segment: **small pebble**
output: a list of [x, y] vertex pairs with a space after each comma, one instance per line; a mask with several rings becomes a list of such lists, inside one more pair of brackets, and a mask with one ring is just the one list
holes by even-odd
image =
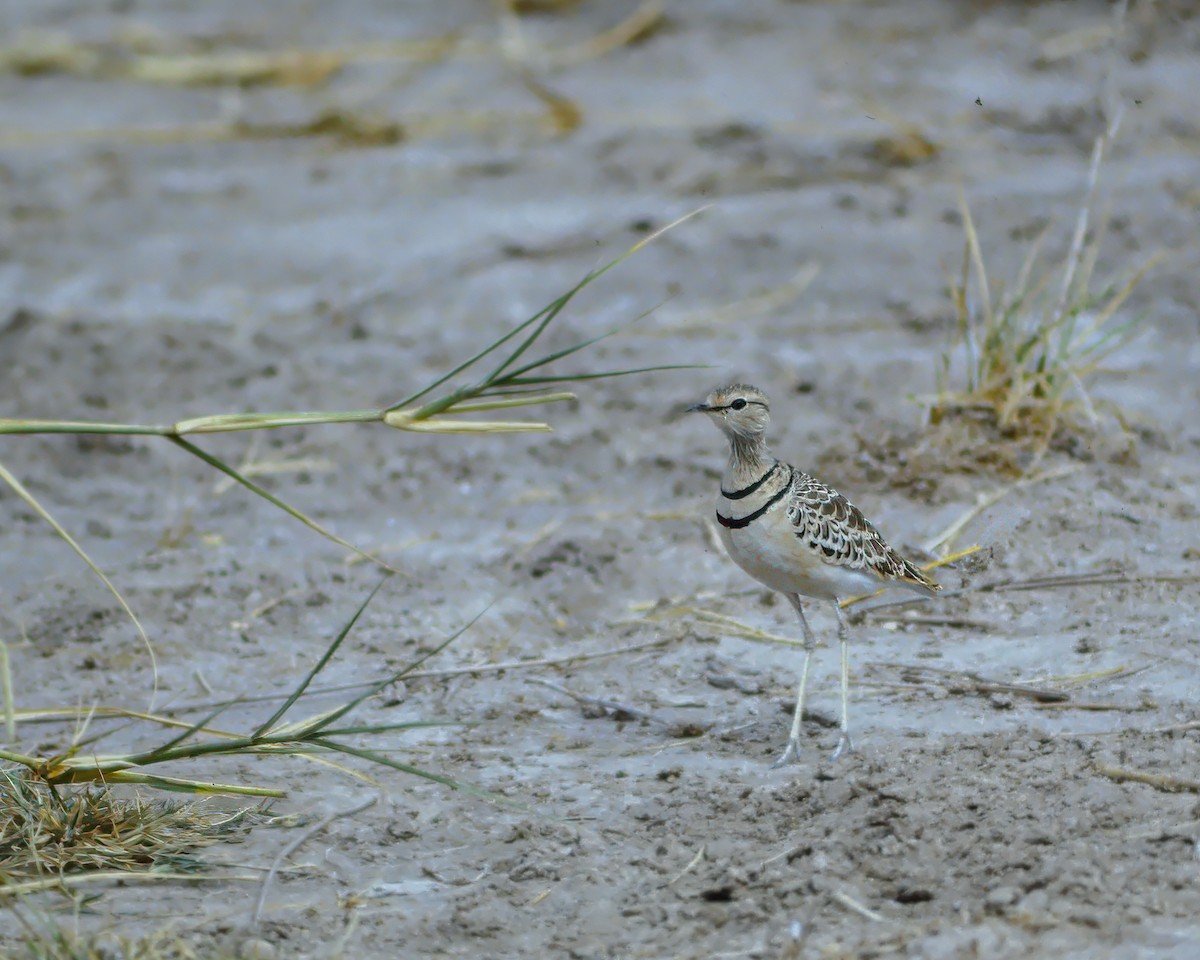
[[989, 891], [985, 898], [985, 906], [994, 909], [1002, 909], [1016, 903], [1020, 897], [1020, 891], [1014, 886], [1000, 886]]
[[277, 948], [268, 941], [258, 938], [253, 938], [245, 941], [241, 944], [238, 955], [243, 960], [277, 960], [278, 952]]

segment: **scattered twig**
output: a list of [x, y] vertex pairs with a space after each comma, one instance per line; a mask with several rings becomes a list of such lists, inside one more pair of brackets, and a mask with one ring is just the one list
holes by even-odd
[[260, 923], [270, 886], [283, 861], [294, 853], [306, 842], [329, 827], [336, 820], [358, 814], [374, 805], [377, 801], [376, 796], [347, 809], [331, 813], [284, 847], [276, 857], [263, 880], [252, 916], [252, 923], [256, 925]]
[[1096, 763], [1095, 769], [1101, 775], [1118, 782], [1134, 782], [1143, 783], [1165, 792], [1183, 792], [1200, 793], [1200, 781], [1183, 779], [1161, 774], [1127, 769], [1100, 763]]
[[[961, 559], [981, 551], [983, 547], [978, 544], [964, 549], [921, 565], [920, 569], [927, 574], [935, 569], [947, 566]], [[854, 596], [842, 599], [838, 601], [840, 608], [845, 609], [886, 592], [890, 588], [885, 585], [871, 593]], [[922, 596], [906, 599], [904, 603], [911, 603], [915, 601], [924, 602], [931, 598]]]
[[[673, 637], [659, 637], [653, 640], [600, 651], [589, 652], [553, 658], [482, 663], [438, 670], [411, 671], [405, 675], [404, 680], [445, 678], [466, 675], [485, 674], [559, 666], [619, 656], [664, 646], [674, 642]], [[163, 713], [173, 715], [228, 706], [281, 700], [287, 697], [287, 693], [274, 693], [218, 701], [190, 703], [163, 709]], [[303, 696], [312, 697], [366, 688], [375, 685], [375, 681], [324, 686], [307, 690]], [[34, 722], [61, 719], [65, 716], [77, 716], [78, 710], [73, 710], [30, 718], [22, 717], [26, 722]]]
[[1046, 703], [1061, 703], [1069, 700], [1070, 696], [1066, 693], [1019, 683], [1010, 683], [985, 677], [973, 671], [952, 670], [923, 665], [882, 662], [875, 661], [867, 665], [898, 670], [903, 678], [918, 683], [937, 682], [951, 693], [967, 693], [982, 694], [1003, 693], [1028, 697], [1036, 701]]
[[952, 596], [973, 591], [981, 593], [998, 592], [1009, 592], [1082, 586], [1121, 584], [1175, 583], [1180, 584], [1200, 582], [1200, 575], [1130, 575], [1114, 572], [1055, 575], [1031, 578], [1024, 580], [1010, 579], [983, 584], [961, 591], [950, 592], [947, 596]]
[[702, 844], [690, 862], [678, 873], [663, 886], [667, 887], [671, 887], [697, 866], [706, 857], [707, 846]]
[[1067, 686], [1074, 687], [1083, 686], [1099, 680], [1108, 680], [1123, 679], [1143, 672], [1151, 668], [1149, 663], [1133, 667], [1122, 665], [1102, 670], [1090, 671], [1078, 674], [1032, 678], [1028, 682], [1035, 684], [1053, 684], [1057, 686]]
[[[1134, 576], [1113, 572], [1099, 573], [1086, 573], [1036, 577], [1024, 580], [1009, 579], [980, 584], [975, 584], [961, 589], [943, 590], [938, 599], [946, 599], [978, 593], [990, 593], [1011, 592], [1070, 587], [1120, 584], [1139, 585], [1157, 583], [1168, 583], [1183, 584], [1200, 582], [1200, 575], [1161, 575], [1157, 574]], [[864, 611], [875, 614], [883, 610], [910, 606], [916, 602], [927, 603], [928, 597], [906, 597], [877, 604]]]
[[1044, 701], [1033, 704], [1037, 708], [1047, 710], [1065, 709], [1096, 712], [1127, 712], [1131, 713], [1152, 711], [1157, 708], [1157, 704], [1150, 702], [1142, 702], [1135, 705], [1097, 702], [1056, 702]]
[[[976, 630], [982, 632], [989, 632], [997, 629], [994, 623], [957, 616], [915, 615], [898, 616], [894, 615], [883, 615], [878, 619], [898, 624], [912, 624], [934, 626], [946, 626], [958, 629]], [[880, 612], [881, 607], [871, 607], [861, 611], [860, 616], [872, 616]]]
[[1132, 730], [1128, 728], [1123, 728], [1111, 730], [1085, 731], [1065, 731], [1053, 733], [1050, 736], [1056, 739], [1073, 739], [1087, 737], [1105, 737], [1124, 736], [1132, 734], [1143, 736], [1152, 736], [1177, 733], [1200, 729], [1200, 721], [1189, 721], [1187, 722], [1140, 730]]
[[770, 864], [783, 859], [789, 858], [803, 849], [803, 844], [799, 845], [794, 842], [788, 845], [784, 850], [762, 861], [759, 865], [759, 870], [761, 870]]
[[867, 907], [844, 891], [839, 890], [832, 893], [830, 898], [852, 912], [872, 921], [877, 922], [884, 922], [887, 918]]
[[543, 686], [569, 697], [578, 703], [602, 709], [606, 714], [611, 713], [614, 719], [621, 720], [630, 718], [648, 721], [666, 727], [673, 727], [673, 723], [655, 715], [618, 702], [577, 693], [543, 678], [531, 678], [526, 682]]
[[535, 906], [549, 896], [553, 888], [547, 887], [534, 896], [529, 902], [525, 904], [526, 908]]
[[444, 877], [438, 873], [431, 867], [427, 865], [423, 865], [420, 872], [443, 885], [459, 887], [473, 885], [488, 875], [490, 871], [489, 867], [485, 866], [476, 876], [469, 878], [463, 878], [451, 879]]

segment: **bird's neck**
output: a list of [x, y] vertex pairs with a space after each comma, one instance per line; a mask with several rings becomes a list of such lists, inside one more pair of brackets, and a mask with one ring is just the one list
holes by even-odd
[[740, 486], [758, 479], [766, 470], [771, 468], [775, 462], [767, 447], [764, 436], [760, 433], [749, 436], [730, 434], [731, 449], [725, 477], [726, 483]]

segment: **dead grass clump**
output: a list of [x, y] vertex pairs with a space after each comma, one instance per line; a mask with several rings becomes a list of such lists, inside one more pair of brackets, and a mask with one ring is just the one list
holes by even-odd
[[1079, 212], [1069, 251], [1061, 262], [1047, 266], [1040, 255], [1047, 231], [1036, 237], [1012, 286], [994, 294], [979, 239], [965, 198], [959, 198], [966, 239], [961, 277], [949, 283], [955, 319], [937, 371], [936, 394], [929, 406], [929, 420], [936, 428], [958, 420], [978, 426], [976, 446], [984, 456], [994, 457], [996, 442], [1015, 447], [1036, 459], [1053, 445], [1074, 453], [1087, 447], [1078, 440], [1096, 435], [1104, 412], [1124, 428], [1124, 419], [1114, 406], [1092, 401], [1088, 385], [1107, 358], [1123, 348], [1140, 333], [1140, 316], [1123, 311], [1128, 298], [1157, 258], [1098, 283], [1095, 274], [1107, 222], [1092, 230], [1089, 224], [1105, 147], [1117, 130], [1115, 122], [1094, 142], [1086, 196]]
[[28, 917], [18, 911], [17, 916], [24, 929], [21, 952], [4, 955], [17, 960], [130, 960], [234, 960], [235, 954], [206, 945], [198, 949], [182, 937], [168, 930], [144, 935], [125, 935], [114, 930], [97, 933], [73, 933], [63, 930], [50, 917], [39, 915]]
[[0, 886], [0, 898], [6, 884], [23, 879], [57, 877], [80, 871], [101, 870], [139, 871], [167, 867], [177, 871], [194, 864], [187, 853], [227, 837], [244, 821], [245, 812], [214, 811], [203, 804], [116, 798], [108, 788], [86, 788], [69, 797], [49, 797], [44, 787], [12, 771], [0, 771]]

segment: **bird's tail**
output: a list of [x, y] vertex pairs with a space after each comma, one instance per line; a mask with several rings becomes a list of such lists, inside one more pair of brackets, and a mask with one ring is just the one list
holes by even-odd
[[904, 574], [900, 580], [901, 584], [917, 592], [932, 596], [942, 589], [941, 584], [931, 578], [907, 559], [901, 558]]

